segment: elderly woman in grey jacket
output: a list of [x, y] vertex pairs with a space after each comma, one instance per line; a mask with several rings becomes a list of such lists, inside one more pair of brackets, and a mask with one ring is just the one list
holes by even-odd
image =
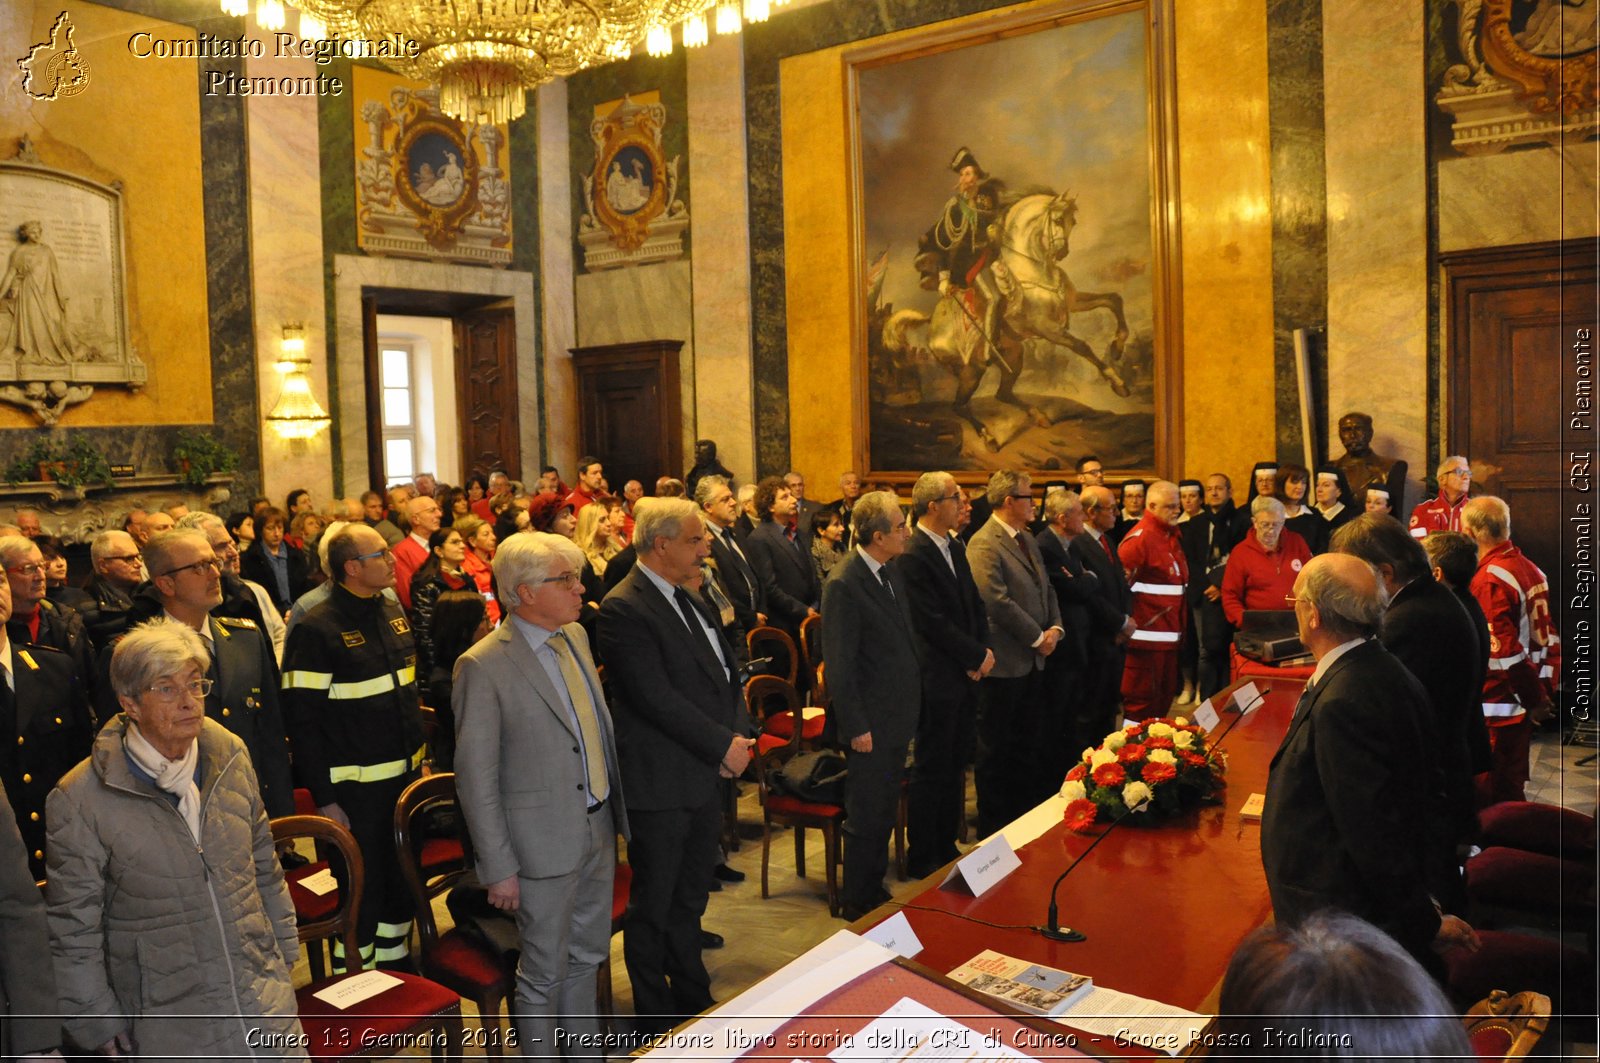
[[247, 750], [236, 737], [204, 716], [208, 654], [195, 631], [169, 618], [136, 627], [116, 645], [109, 673], [122, 710], [100, 733], [89, 757], [66, 774], [47, 800], [48, 918], [65, 1031], [75, 1043], [115, 1058], [307, 1058], [289, 971], [298, 949], [294, 916]]

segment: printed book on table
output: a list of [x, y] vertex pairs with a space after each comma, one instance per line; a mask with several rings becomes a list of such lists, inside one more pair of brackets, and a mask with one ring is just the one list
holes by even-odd
[[1041, 1015], [1059, 1015], [1092, 990], [1093, 984], [1090, 976], [1064, 971], [986, 950], [948, 973], [950, 978], [970, 988], [994, 997], [1022, 1010]]

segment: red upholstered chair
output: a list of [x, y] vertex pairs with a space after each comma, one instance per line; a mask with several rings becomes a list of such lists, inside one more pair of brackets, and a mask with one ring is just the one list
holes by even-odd
[[[316, 860], [307, 865], [287, 870], [285, 876], [298, 925], [325, 920], [337, 907], [339, 902], [338, 889], [319, 895], [303, 885], [304, 880], [318, 875], [330, 867], [325, 854], [319, 849]], [[308, 963], [313, 979], [323, 979], [327, 969], [324, 943], [321, 939], [308, 943]], [[316, 816], [320, 813], [308, 788], [296, 788], [293, 792], [296, 815]]]
[[[764, 900], [769, 896], [769, 870], [771, 838], [774, 829], [793, 829], [797, 875], [805, 876], [805, 830], [812, 827], [823, 834], [826, 871], [826, 892], [830, 914], [839, 914], [838, 869], [841, 857], [843, 809], [841, 805], [809, 802], [787, 795], [774, 793], [768, 785], [769, 775], [802, 750], [799, 736], [791, 732], [787, 740], [765, 733], [758, 738], [755, 761], [759, 797], [763, 812], [761, 894]], [[789, 692], [798, 708], [798, 697], [787, 684], [782, 684]], [[775, 677], [756, 677], [753, 682]]]
[[441, 867], [430, 867], [427, 862], [430, 844], [447, 840], [434, 838], [423, 841], [417, 835], [425, 817], [438, 810], [458, 808], [454, 773], [439, 773], [416, 780], [404, 790], [397, 802], [394, 814], [395, 842], [403, 875], [411, 895], [420, 939], [420, 969], [423, 975], [476, 1003], [485, 1034], [484, 1042], [488, 1056], [501, 1056], [500, 1020], [502, 1004], [512, 996], [515, 982], [515, 964], [470, 932], [455, 928], [441, 934], [434, 919], [432, 901], [466, 877], [467, 869], [460, 838], [452, 839], [457, 860]]
[[[459, 995], [427, 978], [388, 971], [402, 983], [341, 1010], [315, 997], [316, 992], [361, 975], [350, 974], [315, 980], [296, 991], [301, 1024], [309, 1039], [311, 1059], [321, 1061], [360, 1057], [384, 1058], [394, 1054], [390, 1046], [407, 1043], [431, 1045], [434, 1061], [461, 1058], [462, 1028]], [[358, 956], [357, 918], [365, 871], [358, 845], [347, 829], [324, 817], [296, 815], [272, 820], [274, 841], [283, 842], [307, 837], [335, 853], [346, 869], [348, 888], [339, 890], [340, 902], [330, 916], [298, 927], [301, 943], [333, 936], [342, 940], [346, 956]]]
[[1472, 1007], [1463, 1017], [1474, 1054], [1481, 1060], [1506, 1060], [1527, 1057], [1548, 1027], [1552, 1002], [1544, 995], [1528, 991], [1511, 995], [1496, 989]]
[[1531, 918], [1556, 930], [1563, 921], [1570, 928], [1585, 927], [1593, 937], [1596, 899], [1596, 871], [1592, 861], [1563, 859], [1535, 852], [1496, 846], [1487, 848], [1465, 861], [1466, 892], [1472, 905], [1472, 923], [1476, 926], [1492, 926], [1502, 920], [1502, 913], [1514, 913], [1519, 923]]
[[757, 675], [747, 680], [744, 689], [745, 704], [750, 716], [760, 725], [763, 735], [777, 739], [779, 744], [786, 743], [794, 733], [794, 721], [797, 715], [802, 719], [800, 739], [803, 746], [812, 746], [822, 737], [826, 724], [826, 715], [821, 709], [804, 707], [799, 693], [791, 683], [777, 676]]
[[1581, 949], [1535, 934], [1479, 929], [1480, 949], [1470, 952], [1464, 949], [1448, 950], [1441, 958], [1446, 969], [1445, 985], [1453, 1005], [1465, 1010], [1507, 985], [1542, 994], [1552, 1000], [1556, 1014], [1578, 1016], [1594, 1013], [1596, 978], [1593, 960]]
[[799, 653], [793, 640], [787, 632], [773, 626], [759, 626], [747, 632], [747, 647], [751, 661], [771, 656], [770, 673], [784, 679], [792, 685], [796, 684], [800, 660]]
[[[629, 865], [619, 860], [616, 864], [613, 885], [613, 900], [611, 914], [611, 931], [613, 935], [621, 931], [630, 896], [632, 872]], [[606, 959], [599, 966], [597, 980], [597, 1010], [609, 1031], [614, 1015], [614, 1004], [611, 960], [608, 952]]]
[[1507, 801], [1488, 806], [1478, 813], [1479, 843], [1484, 847], [1508, 847], [1568, 859], [1592, 861], [1596, 851], [1596, 818], [1560, 806], [1526, 801]]

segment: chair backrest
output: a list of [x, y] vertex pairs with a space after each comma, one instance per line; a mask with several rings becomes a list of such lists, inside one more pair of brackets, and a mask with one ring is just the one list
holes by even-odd
[[1463, 1018], [1470, 1042], [1479, 1059], [1514, 1059], [1527, 1056], [1546, 1030], [1552, 1010], [1550, 998], [1537, 992], [1526, 991], [1511, 995], [1496, 989], [1485, 999], [1472, 1006]]
[[793, 684], [780, 677], [771, 675], [756, 675], [746, 681], [744, 688], [744, 699], [747, 710], [753, 719], [764, 728], [768, 718], [778, 713], [790, 712], [794, 723], [794, 733], [798, 735], [801, 723], [801, 699]]
[[814, 674], [823, 662], [822, 625], [822, 618], [820, 614], [804, 618], [799, 628], [800, 646], [806, 669]]
[[809, 695], [813, 706], [825, 710], [829, 709], [831, 705], [831, 700], [826, 681], [826, 662], [819, 662], [815, 674], [816, 678], [815, 683]]
[[321, 816], [293, 815], [270, 820], [270, 825], [275, 842], [282, 843], [301, 838], [312, 838], [320, 850], [332, 849], [342, 859], [346, 872], [346, 880], [338, 891], [338, 906], [324, 919], [299, 924], [298, 937], [301, 944], [334, 936], [342, 939], [346, 957], [361, 956], [357, 927], [360, 900], [364, 886], [364, 866], [358, 844], [351, 833], [337, 822]]
[[424, 741], [427, 745], [431, 755], [438, 726], [437, 712], [432, 707], [425, 705], [419, 705]]
[[459, 808], [454, 773], [437, 773], [414, 780], [397, 799], [394, 815], [395, 844], [403, 878], [411, 896], [423, 949], [428, 950], [437, 942], [438, 936], [431, 900], [449, 889], [465, 876], [472, 863], [470, 855], [464, 863], [425, 875], [422, 866], [423, 839], [417, 831], [423, 817], [440, 808]]
[[751, 660], [771, 656], [772, 662], [767, 668], [771, 674], [784, 679], [792, 685], [796, 682], [799, 663], [799, 654], [794, 642], [787, 632], [772, 626], [759, 626], [750, 630], [747, 635], [747, 646]]

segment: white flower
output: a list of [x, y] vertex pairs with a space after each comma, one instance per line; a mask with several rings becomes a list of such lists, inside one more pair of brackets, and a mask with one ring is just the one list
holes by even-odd
[[1174, 723], [1179, 728], [1187, 726], [1189, 722], [1187, 718], [1182, 716], [1174, 718]]
[[1082, 782], [1077, 780], [1065, 780], [1061, 789], [1061, 795], [1069, 802], [1086, 798], [1086, 788]]
[[1152, 763], [1175, 764], [1176, 758], [1173, 752], [1165, 749], [1152, 749], [1147, 752], [1147, 760]]
[[1126, 783], [1121, 792], [1123, 802], [1128, 808], [1132, 809], [1149, 801], [1152, 796], [1152, 790], [1147, 784], [1137, 781]]
[[1086, 747], [1081, 754], [1081, 762], [1085, 764], [1089, 764], [1095, 751], [1095, 747]]
[[1113, 751], [1101, 749], [1093, 752], [1090, 762], [1091, 770], [1107, 763], [1115, 763], [1117, 760], [1117, 754]]
[[1193, 745], [1195, 740], [1195, 736], [1192, 732], [1186, 731], [1177, 731], [1173, 736], [1173, 740], [1175, 747], [1181, 750], [1189, 750]]
[[1162, 722], [1155, 722], [1148, 725], [1147, 732], [1150, 736], [1159, 738], [1171, 736], [1174, 732], [1174, 728], [1170, 725]]
[[1104, 748], [1114, 751], [1122, 748], [1127, 743], [1127, 735], [1124, 731], [1118, 730], [1107, 735], [1103, 741]]

